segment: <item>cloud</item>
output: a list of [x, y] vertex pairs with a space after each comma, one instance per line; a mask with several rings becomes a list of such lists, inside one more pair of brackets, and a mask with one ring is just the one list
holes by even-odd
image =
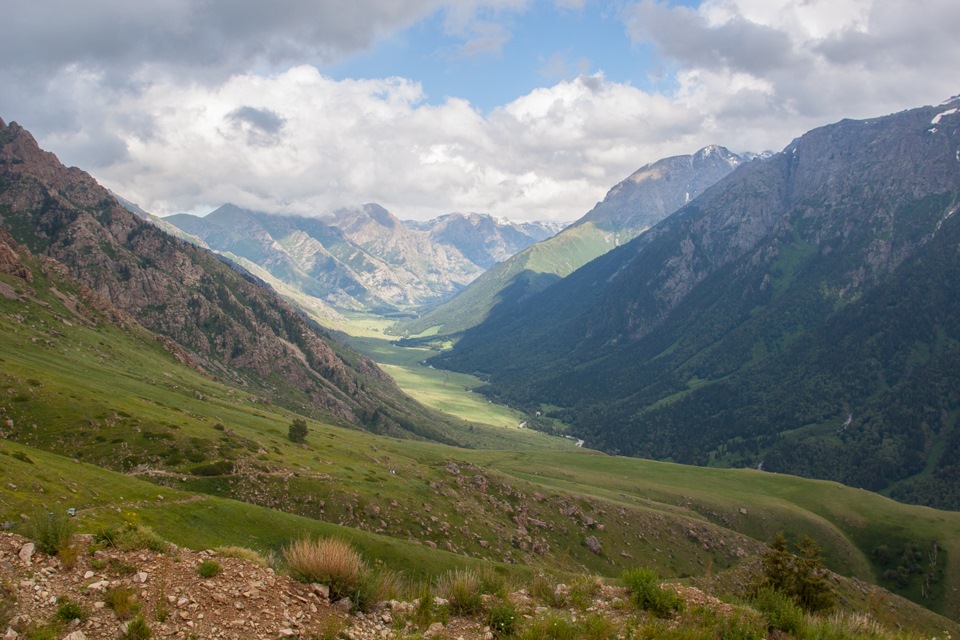
[[245, 132], [249, 144], [255, 146], [263, 146], [280, 143], [280, 133], [286, 121], [283, 117], [270, 109], [253, 107], [248, 105], [244, 105], [233, 110], [226, 115], [225, 120], [232, 125], [234, 129]]
[[654, 40], [666, 55], [684, 64], [704, 69], [740, 71], [759, 75], [788, 65], [792, 62], [792, 43], [787, 33], [774, 27], [749, 20], [741, 15], [734, 15], [720, 24], [710, 24], [704, 12], [682, 7], [673, 7], [650, 0], [646, 0], [633, 7], [626, 13], [628, 29], [635, 39]]
[[720, 123], [724, 114], [731, 116], [728, 127], [739, 121], [769, 128], [789, 121], [801, 131], [843, 117], [870, 117], [941, 99], [956, 93], [956, 80], [945, 68], [941, 74], [935, 70], [942, 61], [960, 59], [960, 43], [953, 28], [960, 20], [960, 6], [948, 0], [893, 1], [877, 0], [807, 0], [799, 3], [788, 0], [705, 0], [697, 10], [656, 0], [641, 0], [624, 11], [624, 19], [635, 42], [652, 44], [673, 63], [680, 86], [676, 97], [690, 104], [712, 101]]
[[[669, 73], [668, 90], [645, 89], [646, 83], [613, 82], [559, 56], [545, 61], [543, 71], [554, 74], [548, 85], [533, 89], [486, 113], [455, 97], [432, 104], [415, 78], [334, 79], [322, 73], [322, 61], [365, 49], [384, 34], [400, 31], [426, 16], [440, 15], [445, 29], [465, 42], [464, 54], [496, 54], [517, 28], [532, 0], [330, 0], [287, 0], [280, 6], [225, 0], [169, 0], [157, 3], [49, 0], [10, 4], [0, 31], [0, 59], [19, 62], [0, 66], [0, 117], [18, 120], [66, 162], [88, 169], [105, 185], [158, 214], [211, 209], [227, 201], [266, 211], [316, 214], [362, 202], [377, 201], [403, 217], [424, 218], [456, 210], [484, 211], [515, 218], [572, 219], [584, 214], [612, 186], [642, 164], [716, 143], [737, 151], [779, 149], [806, 130], [845, 117], [871, 117], [941, 100], [959, 92], [950, 63], [960, 58], [960, 42], [951, 31], [960, 21], [960, 5], [947, 0], [706, 0], [696, 9], [654, 0], [631, 3], [619, 14], [635, 43]], [[553, 0], [563, 10], [594, 10], [593, 3]]]

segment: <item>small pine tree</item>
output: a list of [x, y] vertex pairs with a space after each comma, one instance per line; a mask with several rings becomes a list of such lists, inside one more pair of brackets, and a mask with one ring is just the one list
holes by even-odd
[[768, 588], [789, 596], [795, 604], [809, 611], [830, 609], [835, 604], [835, 594], [829, 583], [820, 554], [820, 549], [813, 539], [806, 536], [795, 546], [800, 555], [795, 555], [789, 551], [787, 541], [783, 534], [778, 533], [771, 542], [769, 550], [762, 556], [763, 573], [757, 585], [757, 590]]
[[305, 440], [308, 433], [308, 429], [306, 421], [301, 418], [295, 418], [289, 426], [288, 437], [292, 442], [299, 443], [303, 443]]

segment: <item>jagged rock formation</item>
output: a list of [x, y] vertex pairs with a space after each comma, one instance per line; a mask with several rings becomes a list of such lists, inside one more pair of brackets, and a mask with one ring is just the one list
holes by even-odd
[[534, 221], [524, 222], [515, 222], [508, 219], [494, 217], [487, 214], [471, 213], [451, 213], [425, 222], [405, 221], [405, 226], [425, 232], [437, 243], [453, 246], [473, 263], [485, 269], [489, 269], [535, 243], [551, 237], [562, 230], [566, 224]]

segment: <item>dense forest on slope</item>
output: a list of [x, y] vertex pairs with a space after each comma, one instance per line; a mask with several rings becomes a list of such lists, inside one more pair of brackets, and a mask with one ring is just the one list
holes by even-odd
[[489, 394], [531, 411], [544, 410], [568, 421], [589, 445], [615, 452], [700, 464], [746, 465], [843, 481], [925, 503], [960, 508], [953, 491], [942, 491], [953, 470], [958, 330], [956, 212], [960, 199], [958, 118], [942, 105], [865, 121], [845, 121], [808, 133], [771, 158], [748, 163], [639, 239], [598, 259], [513, 310], [465, 334], [454, 350], [435, 359], [439, 365], [490, 376]]

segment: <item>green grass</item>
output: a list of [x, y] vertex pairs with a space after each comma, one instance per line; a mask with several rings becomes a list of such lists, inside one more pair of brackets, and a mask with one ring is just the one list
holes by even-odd
[[[515, 435], [544, 435], [477, 424], [478, 441], [489, 437], [515, 450], [472, 450], [380, 436], [311, 419], [305, 444], [291, 444], [286, 435], [294, 414], [179, 364], [150, 335], [137, 329], [123, 330], [101, 320], [89, 327], [48, 290], [55, 285], [68, 294], [67, 286], [37, 277], [30, 288], [48, 307], [0, 298], [0, 403], [5, 439], [0, 440], [0, 519], [8, 522], [40, 509], [77, 507], [78, 530], [91, 532], [110, 527], [148, 526], [163, 538], [194, 549], [241, 545], [267, 554], [304, 535], [344, 538], [372, 563], [430, 580], [456, 568], [490, 569], [523, 581], [540, 571], [613, 576], [641, 563], [668, 577], [694, 577], [734, 570], [780, 530], [816, 538], [831, 569], [870, 582], [878, 579], [870, 552], [885, 541], [938, 541], [947, 563], [945, 581], [933, 599], [907, 594], [940, 612], [960, 612], [960, 514], [902, 505], [874, 494], [829, 483], [751, 471], [698, 468], [573, 451], [522, 450]], [[419, 354], [385, 349], [381, 357], [408, 366]], [[196, 476], [193, 469], [220, 461], [220, 475]], [[598, 555], [585, 547], [585, 536], [595, 535], [604, 547]], [[11, 285], [23, 288], [23, 283], [1, 275]]]
[[424, 348], [399, 346], [387, 339], [367, 336], [346, 338], [350, 345], [375, 361], [394, 379], [403, 391], [430, 408], [455, 416], [470, 423], [466, 432], [457, 437], [473, 448], [573, 450], [576, 446], [567, 439], [548, 436], [519, 426], [529, 417], [506, 406], [494, 404], [473, 391], [484, 383], [474, 376], [455, 372], [434, 369], [422, 363], [437, 352]]

